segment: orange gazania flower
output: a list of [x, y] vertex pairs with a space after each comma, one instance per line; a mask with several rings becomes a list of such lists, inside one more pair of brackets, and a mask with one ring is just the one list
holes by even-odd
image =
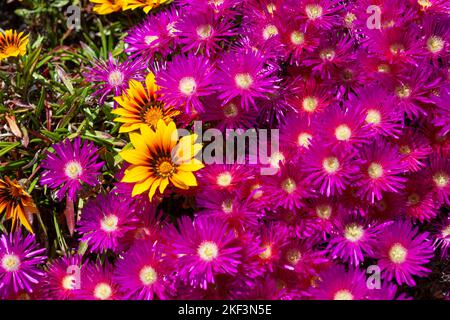
[[122, 107], [114, 110], [112, 113], [120, 116], [114, 121], [123, 123], [119, 131], [120, 133], [139, 130], [141, 126], [149, 126], [155, 131], [157, 123], [160, 119], [164, 120], [166, 124], [172, 121], [180, 112], [174, 109], [170, 106], [165, 106], [163, 102], [159, 100], [159, 96], [155, 92], [159, 89], [155, 82], [155, 78], [153, 73], [149, 73], [146, 78], [145, 84], [146, 88], [144, 88], [143, 84], [135, 80], [131, 80], [129, 83], [129, 87], [123, 95], [115, 98], [116, 102]]
[[123, 0], [90, 0], [91, 3], [95, 3], [96, 4], [93, 9], [93, 11], [99, 14], [104, 15], [119, 11], [122, 9], [123, 5]]
[[0, 179], [0, 214], [5, 210], [6, 219], [12, 219], [12, 231], [16, 228], [19, 221], [29, 232], [33, 233], [31, 225], [32, 221], [32, 215], [39, 213], [32, 198], [16, 180], [12, 181], [6, 176], [4, 181]]
[[188, 135], [179, 139], [176, 126], [174, 122], [166, 124], [162, 119], [158, 121], [155, 132], [147, 126], [140, 127], [141, 133], [130, 133], [130, 140], [135, 149], [120, 152], [120, 156], [132, 165], [125, 172], [122, 182], [131, 183], [135, 183], [132, 193], [132, 197], [147, 192], [151, 201], [158, 187], [161, 195], [169, 184], [169, 183], [178, 188], [187, 189], [192, 186], [196, 186], [197, 182], [193, 172], [201, 169], [205, 166], [198, 160], [193, 157], [200, 151], [202, 147], [200, 143], [194, 143], [198, 136], [195, 134]]
[[127, 10], [129, 9], [133, 10], [140, 7], [143, 8], [143, 9], [146, 14], [151, 10], [154, 8], [158, 7], [159, 5], [171, 2], [173, 0], [123, 0], [124, 4], [123, 6], [123, 10]]
[[20, 55], [26, 55], [26, 48], [29, 41], [29, 36], [24, 34], [23, 32], [17, 33], [17, 31], [11, 29], [7, 30], [3, 33], [0, 32], [0, 60], [10, 57], [16, 57]]

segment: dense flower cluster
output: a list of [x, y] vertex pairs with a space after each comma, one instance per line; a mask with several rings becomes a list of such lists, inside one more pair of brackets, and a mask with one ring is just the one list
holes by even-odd
[[[117, 156], [116, 182], [109, 186], [100, 178], [103, 164], [101, 151], [90, 142], [77, 138], [56, 143], [41, 163], [43, 171], [39, 184], [55, 191], [55, 198], [67, 201], [66, 215], [74, 216], [77, 197], [89, 198], [74, 226], [78, 242], [62, 256], [45, 263], [44, 249], [39, 249], [33, 236], [20, 229], [0, 238], [0, 298], [95, 299], [408, 299], [403, 289], [416, 286], [418, 280], [430, 274], [430, 260], [448, 261], [450, 240], [450, 139], [449, 90], [450, 8], [449, 1], [383, 0], [370, 1], [304, 0], [191, 1], [92, 0], [98, 13], [106, 14], [123, 9], [143, 8], [149, 14], [123, 38], [127, 59], [96, 60], [85, 72], [86, 82], [92, 83], [98, 104], [111, 106], [113, 119], [120, 127], [115, 134], [130, 142]], [[263, 164], [239, 163], [203, 163], [196, 158], [209, 144], [200, 142], [197, 134], [178, 136], [176, 128], [194, 131], [193, 121], [202, 121], [204, 128], [217, 128], [227, 137], [227, 129], [279, 129], [279, 150], [270, 154], [271, 175], [262, 175]], [[0, 180], [0, 209], [31, 230], [31, 221], [22, 208], [30, 198], [18, 183]], [[379, 284], [374, 287], [368, 284], [368, 267], [380, 272]], [[366, 9], [375, 3], [381, 14], [372, 17]], [[5, 192], [8, 185], [23, 192]]]

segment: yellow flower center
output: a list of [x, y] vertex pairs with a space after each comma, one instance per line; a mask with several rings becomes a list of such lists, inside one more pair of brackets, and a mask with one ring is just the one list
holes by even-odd
[[19, 270], [20, 264], [20, 260], [18, 256], [13, 254], [5, 254], [3, 258], [2, 259], [1, 264], [4, 270], [5, 270], [8, 272], [13, 272]]
[[276, 26], [271, 24], [270, 24], [266, 26], [265, 27], [263, 30], [263, 37], [266, 41], [267, 40], [277, 35], [278, 35], [278, 30]]
[[420, 201], [420, 196], [416, 193], [414, 193], [408, 196], [408, 203], [411, 205], [417, 205]]
[[396, 95], [400, 98], [408, 98], [411, 94], [411, 89], [406, 85], [401, 85], [395, 89]]
[[64, 171], [67, 177], [68, 177], [71, 179], [75, 180], [79, 178], [83, 172], [83, 169], [81, 165], [78, 161], [69, 161], [66, 165]]
[[17, 296], [17, 300], [19, 301], [26, 300], [28, 300], [26, 301], [31, 300], [31, 298], [29, 294], [27, 293], [21, 293]]
[[442, 51], [442, 50], [444, 47], [444, 41], [441, 37], [435, 36], [431, 36], [427, 41], [427, 47], [430, 52], [435, 53]]
[[315, 20], [321, 17], [323, 12], [323, 8], [320, 5], [316, 4], [309, 4], [305, 6], [305, 11], [307, 15], [310, 20]]
[[160, 163], [158, 167], [158, 172], [161, 176], [165, 177], [169, 176], [173, 173], [174, 167], [172, 163], [166, 160]]
[[235, 82], [239, 89], [248, 90], [251, 86], [253, 84], [253, 80], [252, 76], [248, 73], [238, 73], [235, 77]]
[[405, 48], [403, 44], [399, 43], [395, 43], [390, 46], [390, 51], [393, 55], [397, 55], [404, 52], [405, 50]]
[[368, 168], [368, 173], [369, 177], [373, 179], [377, 179], [381, 177], [382, 176], [384, 171], [381, 165], [377, 163], [373, 162], [375, 163], [371, 163]]
[[347, 13], [344, 19], [345, 22], [348, 27], [352, 26], [354, 20], [355, 21], [356, 19], [356, 15], [352, 13]]
[[383, 73], [389, 73], [390, 71], [390, 67], [386, 64], [380, 64], [379, 66], [378, 64], [377, 70], [378, 72]]
[[350, 139], [352, 131], [351, 130], [348, 125], [344, 124], [340, 124], [335, 130], [335, 136], [337, 140], [342, 141], [347, 141]]
[[265, 260], [269, 259], [272, 255], [272, 249], [271, 245], [267, 245], [263, 246], [264, 250], [259, 255], [260, 258]]
[[291, 194], [296, 190], [296, 184], [294, 180], [290, 178], [288, 178], [282, 182], [282, 188], [286, 193]]
[[299, 262], [301, 258], [301, 254], [299, 250], [295, 249], [290, 249], [286, 254], [286, 258], [289, 263], [294, 266]]
[[311, 143], [312, 135], [308, 133], [300, 133], [298, 137], [298, 145], [305, 148], [309, 147]]
[[118, 226], [118, 217], [115, 215], [110, 215], [103, 217], [103, 219], [101, 221], [101, 229], [106, 232], [112, 232], [117, 230]]
[[239, 114], [237, 106], [233, 103], [230, 103], [226, 105], [223, 110], [224, 115], [228, 118], [233, 118], [237, 116]]
[[66, 290], [74, 290], [75, 288], [75, 277], [72, 275], [66, 275], [62, 280], [61, 285], [62, 283], [62, 287]]
[[163, 109], [159, 107], [149, 107], [145, 112], [142, 118], [145, 123], [154, 128], [156, 128], [156, 127], [158, 120], [163, 119], [164, 115]]
[[332, 61], [335, 57], [336, 53], [335, 52], [332, 48], [328, 48], [321, 51], [319, 55], [320, 55], [321, 59], [324, 60]]
[[291, 34], [290, 39], [292, 43], [293, 44], [297, 46], [298, 45], [302, 45], [304, 43], [305, 37], [304, 33], [303, 33], [299, 31], [293, 31]]
[[110, 285], [106, 283], [98, 283], [94, 290], [94, 296], [98, 299], [103, 300], [107, 300], [111, 297], [112, 293], [112, 289]]
[[345, 225], [345, 229], [344, 234], [346, 239], [352, 242], [355, 242], [361, 239], [364, 234], [364, 230], [363, 227], [355, 223], [353, 223], [346, 226]]
[[255, 184], [250, 187], [250, 191], [253, 192], [254, 190], [253, 196], [252, 198], [256, 200], [257, 199], [261, 198], [263, 195], [263, 191], [261, 190], [258, 190], [259, 189], [261, 188], [261, 185], [259, 184]]
[[322, 165], [326, 172], [331, 174], [336, 172], [339, 169], [340, 165], [339, 160], [335, 157], [329, 157], [324, 159]]
[[390, 260], [394, 263], [399, 264], [403, 263], [406, 259], [407, 254], [407, 250], [404, 246], [399, 243], [395, 243], [390, 249], [389, 252], [389, 256]]
[[226, 199], [228, 200], [223, 201], [221, 206], [223, 211], [223, 212], [228, 214], [232, 212], [233, 210], [233, 200], [231, 199]]
[[204, 25], [202, 25], [198, 27], [197, 27], [196, 31], [199, 38], [204, 40], [205, 39], [209, 38], [212, 34], [212, 26], [208, 24]]
[[332, 209], [330, 205], [318, 205], [316, 208], [316, 215], [323, 220], [327, 220], [331, 217], [332, 211]]
[[191, 96], [196, 90], [197, 85], [195, 79], [192, 77], [184, 77], [180, 80], [179, 85], [179, 89], [181, 93], [187, 96]]
[[450, 225], [448, 226], [441, 231], [443, 232], [441, 232], [443, 237], [445, 238], [449, 236], [450, 236]]
[[115, 70], [111, 72], [108, 77], [108, 81], [110, 85], [115, 87], [118, 86], [122, 85], [124, 80], [124, 75], [121, 71], [117, 70]]
[[140, 280], [145, 286], [149, 286], [153, 284], [157, 281], [157, 273], [155, 269], [153, 267], [149, 266], [144, 266], [140, 271], [139, 276]]
[[432, 6], [432, 2], [429, 0], [418, 0], [417, 3], [422, 6], [422, 8], [426, 9], [431, 7]]
[[5, 55], [8, 56], [13, 56], [17, 55], [20, 51], [18, 47], [14, 45], [9, 45], [3, 50]]
[[171, 36], [174, 36], [174, 33], [177, 31], [175, 27], [176, 23], [177, 22], [172, 22], [167, 24], [166, 29]]
[[158, 40], [158, 36], [153, 35], [149, 35], [145, 37], [144, 40], [146, 44], [146, 45], [150, 46], [155, 40]]
[[280, 152], [277, 151], [272, 154], [269, 160], [269, 162], [272, 167], [279, 168], [279, 162], [283, 162], [285, 159], [284, 155]]
[[273, 14], [276, 10], [276, 5], [274, 3], [270, 3], [267, 5], [267, 9], [268, 13]]
[[232, 176], [230, 172], [222, 172], [224, 173], [220, 173], [217, 178], [217, 184], [222, 187], [226, 187], [230, 185], [232, 181]]
[[433, 180], [435, 183], [437, 187], [442, 188], [446, 187], [448, 185], [449, 179], [448, 175], [446, 173], [442, 172], [439, 172], [433, 175]]
[[411, 152], [411, 148], [407, 145], [402, 145], [401, 147], [400, 145], [399, 151], [401, 154], [406, 155], [410, 154]]
[[353, 300], [353, 295], [349, 290], [345, 289], [344, 289], [336, 292], [334, 296], [334, 300]]
[[302, 106], [305, 111], [308, 112], [314, 112], [318, 106], [318, 100], [314, 97], [308, 96], [310, 97], [305, 97], [302, 102]]
[[379, 124], [381, 121], [381, 114], [378, 110], [374, 109], [369, 109], [367, 112], [366, 119], [365, 117], [365, 122], [369, 124]]
[[217, 244], [211, 241], [204, 241], [198, 248], [197, 252], [200, 257], [203, 261], [209, 262], [217, 258], [218, 254], [218, 248]]

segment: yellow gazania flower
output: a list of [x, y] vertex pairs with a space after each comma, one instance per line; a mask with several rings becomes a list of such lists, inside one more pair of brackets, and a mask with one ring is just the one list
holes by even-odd
[[123, 0], [90, 0], [91, 3], [95, 3], [96, 4], [93, 9], [93, 11], [99, 14], [104, 15], [119, 11], [122, 9], [123, 5]]
[[10, 57], [15, 57], [21, 55], [25, 55], [27, 50], [26, 48], [29, 41], [29, 35], [24, 35], [23, 32], [17, 33], [17, 31], [11, 29], [4, 32], [5, 33], [0, 33], [0, 60]]
[[171, 107], [166, 107], [158, 98], [160, 97], [155, 93], [158, 89], [155, 83], [155, 78], [153, 73], [149, 73], [146, 78], [146, 88], [145, 90], [143, 84], [135, 80], [131, 80], [129, 83], [129, 89], [121, 96], [115, 98], [116, 102], [123, 108], [118, 108], [111, 113], [121, 116], [114, 121], [123, 123], [119, 131], [120, 133], [134, 131], [140, 129], [141, 126], [150, 126], [154, 131], [159, 120], [163, 119], [166, 124], [172, 121], [174, 117], [181, 113]]
[[123, 10], [127, 10], [129, 9], [133, 10], [137, 8], [142, 7], [145, 13], [147, 14], [152, 9], [157, 7], [162, 4], [167, 3], [173, 1], [171, 0], [123, 0], [124, 4], [123, 6]]
[[39, 213], [31, 196], [18, 184], [17, 180], [12, 181], [6, 176], [4, 181], [0, 179], [0, 213], [6, 210], [6, 219], [12, 219], [12, 231], [16, 226], [19, 221], [29, 232], [33, 233], [31, 225], [32, 221], [32, 215]]
[[187, 189], [192, 186], [196, 186], [197, 182], [193, 172], [199, 170], [205, 166], [202, 163], [193, 157], [202, 149], [201, 143], [194, 143], [198, 136], [195, 134], [188, 135], [179, 139], [176, 126], [174, 122], [167, 124], [162, 120], [159, 120], [155, 132], [147, 126], [141, 126], [140, 133], [130, 133], [130, 140], [135, 149], [120, 152], [120, 156], [132, 165], [125, 172], [122, 182], [131, 183], [135, 183], [132, 193], [133, 197], [148, 191], [148, 196], [151, 201], [158, 187], [161, 195], [169, 184], [169, 182], [178, 188]]

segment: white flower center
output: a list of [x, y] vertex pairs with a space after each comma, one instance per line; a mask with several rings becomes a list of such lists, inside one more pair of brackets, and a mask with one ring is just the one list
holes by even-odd
[[248, 73], [240, 73], [235, 76], [235, 82], [238, 88], [245, 90], [248, 90], [251, 86], [253, 84], [253, 80], [252, 76]]
[[191, 96], [196, 90], [197, 84], [194, 78], [192, 77], [185, 77], [181, 79], [179, 83], [179, 88], [180, 92], [187, 96]]
[[306, 4], [305, 10], [307, 15], [310, 20], [315, 20], [321, 17], [323, 12], [323, 8], [320, 5], [316, 4], [308, 4], [307, 6]]
[[14, 254], [5, 254], [2, 259], [1, 262], [1, 264], [4, 270], [5, 270], [8, 272], [14, 272], [18, 270], [19, 270], [20, 264], [20, 260], [18, 256]]
[[157, 273], [155, 269], [153, 267], [149, 266], [144, 266], [141, 270], [139, 274], [139, 277], [141, 281], [145, 286], [149, 286], [153, 284], [157, 281]]
[[294, 266], [299, 262], [301, 258], [301, 254], [299, 250], [295, 249], [290, 249], [286, 254], [286, 258], [290, 264]]
[[407, 250], [404, 246], [399, 243], [396, 243], [390, 248], [389, 253], [389, 257], [391, 261], [397, 264], [403, 263], [406, 259], [407, 254]]
[[437, 36], [431, 36], [427, 41], [427, 47], [430, 52], [435, 53], [442, 51], [443, 48], [445, 43], [443, 39]]
[[326, 172], [331, 174], [336, 172], [339, 169], [340, 165], [339, 160], [335, 157], [329, 157], [324, 159], [322, 165]]
[[334, 300], [353, 300], [353, 295], [349, 290], [345, 289], [344, 289], [336, 292], [334, 296]]
[[291, 194], [296, 190], [296, 184], [294, 180], [290, 178], [288, 178], [282, 182], [282, 188], [286, 193]]
[[78, 161], [69, 161], [66, 165], [64, 169], [64, 171], [67, 177], [74, 180], [78, 179], [82, 174], [83, 173], [83, 169], [81, 165]]
[[111, 72], [108, 77], [108, 81], [110, 85], [115, 87], [118, 86], [122, 85], [124, 80], [124, 75], [121, 71], [117, 70], [115, 70]]
[[154, 41], [158, 40], [158, 36], [152, 35], [147, 35], [149, 36], [145, 36], [144, 40], [146, 44], [146, 45], [150, 46]]
[[223, 211], [223, 212], [228, 214], [232, 212], [233, 210], [233, 200], [231, 199], [226, 199], [228, 200], [223, 201], [221, 206]]
[[316, 212], [317, 216], [323, 220], [327, 220], [331, 217], [332, 209], [330, 205], [318, 205], [316, 208]]
[[222, 172], [224, 173], [220, 173], [217, 178], [217, 184], [222, 187], [226, 187], [230, 185], [232, 181], [232, 176], [230, 172]]
[[347, 141], [350, 139], [352, 131], [351, 130], [346, 124], [340, 124], [335, 130], [335, 136], [337, 140], [342, 141]]
[[450, 236], [450, 225], [446, 227], [441, 231], [443, 232], [441, 232], [443, 237], [445, 238], [449, 236]]
[[278, 35], [278, 30], [276, 26], [271, 24], [270, 24], [266, 26], [265, 27], [263, 30], [263, 36], [264, 40], [267, 40], [277, 35]]
[[314, 97], [308, 96], [303, 99], [302, 104], [303, 109], [307, 112], [313, 112], [317, 109], [318, 105], [318, 100]]
[[112, 294], [112, 289], [110, 285], [106, 283], [98, 283], [94, 290], [94, 296], [98, 299], [102, 300], [106, 300], [110, 298]]
[[361, 239], [364, 234], [364, 230], [363, 227], [355, 223], [353, 223], [346, 226], [345, 225], [345, 230], [344, 232], [345, 238], [351, 242], [355, 242]]
[[373, 162], [375, 163], [371, 163], [368, 168], [368, 173], [371, 179], [376, 179], [380, 178], [383, 174], [384, 171], [382, 166], [380, 164]]
[[300, 133], [298, 137], [298, 145], [302, 147], [307, 148], [309, 147], [311, 143], [312, 135], [308, 133]]
[[119, 221], [118, 216], [110, 214], [112, 215], [105, 216], [101, 221], [101, 229], [106, 232], [112, 232], [117, 230], [118, 226], [118, 219]]
[[293, 44], [297, 46], [298, 45], [300, 45], [304, 43], [304, 39], [305, 39], [304, 33], [303, 33], [299, 31], [293, 31], [291, 34], [290, 39], [292, 43]]
[[72, 275], [66, 275], [62, 280], [62, 287], [67, 290], [74, 290], [75, 288], [75, 277]]
[[408, 98], [411, 94], [411, 89], [406, 85], [401, 85], [395, 89], [395, 92], [398, 97], [402, 99], [404, 98]]
[[378, 110], [374, 109], [369, 109], [367, 112], [366, 119], [365, 117], [365, 122], [369, 124], [379, 124], [381, 121], [381, 114]]
[[212, 26], [208, 24], [204, 25], [201, 25], [196, 28], [197, 35], [198, 35], [200, 39], [204, 40], [209, 38], [212, 34]]
[[326, 49], [322, 50], [319, 54], [322, 60], [332, 61], [335, 57], [336, 55], [335, 51], [331, 48]]
[[218, 249], [217, 244], [211, 241], [204, 241], [198, 248], [197, 252], [200, 257], [203, 261], [209, 262], [217, 258], [218, 254]]
[[269, 259], [272, 255], [272, 249], [271, 245], [266, 245], [262, 248], [264, 248], [264, 251], [263, 251], [259, 254], [260, 258], [265, 259], [263, 260]]
[[447, 186], [449, 181], [449, 179], [448, 175], [443, 172], [439, 172], [433, 175], [433, 180], [438, 188], [443, 188]]

